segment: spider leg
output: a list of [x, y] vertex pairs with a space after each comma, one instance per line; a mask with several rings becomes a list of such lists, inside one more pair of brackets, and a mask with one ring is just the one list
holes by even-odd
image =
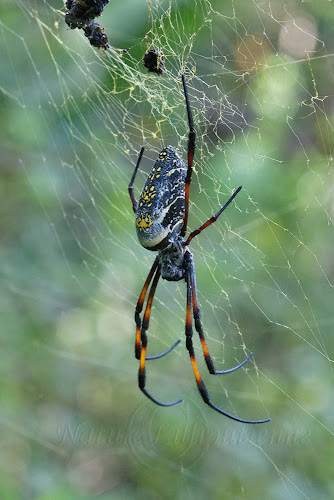
[[182, 75], [182, 80], [186, 102], [187, 111], [189, 127], [188, 150], [188, 167], [186, 176], [185, 181], [185, 212], [183, 224], [180, 234], [183, 238], [186, 232], [188, 219], [189, 209], [189, 192], [192, 174], [192, 166], [195, 149], [195, 140], [196, 136], [194, 128], [192, 116], [185, 79], [184, 75]]
[[242, 188], [242, 186], [239, 186], [229, 199], [217, 213], [217, 214], [213, 216], [197, 229], [191, 232], [188, 237], [184, 245], [189, 245], [190, 241], [196, 236], [199, 234], [206, 228], [216, 221], [221, 214], [227, 207], [232, 201]]
[[133, 186], [134, 181], [140, 164], [143, 155], [144, 149], [144, 147], [142, 147], [139, 154], [136, 166], [129, 185], [128, 188], [128, 189], [132, 204], [134, 213], [136, 213], [137, 205], [137, 201], [134, 195]]
[[[150, 290], [142, 324], [140, 337], [141, 343], [140, 364], [138, 374], [138, 383], [139, 387], [144, 394], [152, 401], [157, 404], [161, 406], [172, 406], [183, 401], [180, 399], [170, 403], [164, 403], [158, 400], [151, 395], [145, 388], [146, 378], [145, 365], [146, 359], [147, 340], [147, 336], [146, 332], [149, 326], [150, 317], [152, 304], [157, 285], [161, 274], [160, 267], [158, 266], [155, 273], [152, 285]], [[172, 349], [170, 349], [166, 352], [168, 352]]]
[[211, 402], [207, 389], [200, 375], [195, 356], [192, 339], [193, 334], [191, 309], [192, 303], [192, 295], [193, 293], [191, 276], [189, 270], [191, 266], [189, 259], [191, 256], [190, 252], [186, 252], [185, 258], [187, 259], [186, 264], [187, 299], [186, 320], [186, 326], [185, 330], [186, 338], [186, 346], [189, 353], [192, 366], [195, 376], [197, 387], [204, 402], [210, 407], [219, 413], [222, 414], [231, 419], [242, 423], [257, 424], [269, 421], [271, 419], [257, 420], [249, 420], [241, 419], [226, 412]]
[[171, 347], [162, 353], [157, 355], [147, 356], [146, 355], [146, 360], [158, 359], [162, 357], [163, 357], [170, 352], [180, 343], [181, 339], [180, 339], [174, 343]]
[[[140, 315], [142, 311], [143, 305], [147, 292], [147, 291], [158, 265], [159, 260], [156, 258], [152, 266], [144, 285], [138, 300], [135, 312], [136, 332], [135, 351], [135, 355], [136, 359], [140, 360], [141, 348], [141, 327], [142, 323]], [[180, 342], [179, 340], [169, 348], [169, 349], [162, 353], [157, 355], [151, 356], [147, 356], [146, 360], [156, 359], [160, 358], [164, 356], [174, 349]]]
[[251, 357], [254, 353], [250, 353], [248, 357], [244, 361], [238, 365], [230, 369], [224, 370], [216, 370], [213, 363], [212, 359], [209, 353], [207, 345], [205, 339], [201, 319], [200, 311], [198, 302], [196, 281], [195, 270], [193, 259], [190, 253], [188, 259], [189, 265], [188, 269], [189, 275], [190, 283], [192, 291], [192, 299], [193, 315], [195, 322], [195, 328], [199, 335], [207, 367], [210, 373], [216, 375], [231, 373], [244, 365]]

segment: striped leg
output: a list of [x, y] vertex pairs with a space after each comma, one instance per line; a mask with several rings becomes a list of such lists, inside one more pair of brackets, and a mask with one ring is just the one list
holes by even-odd
[[185, 182], [185, 214], [182, 228], [180, 233], [181, 237], [185, 235], [187, 228], [188, 217], [189, 211], [189, 192], [192, 174], [192, 168], [193, 160], [195, 149], [195, 140], [196, 136], [194, 128], [192, 116], [190, 106], [186, 84], [184, 75], [182, 75], [182, 80], [186, 102], [187, 111], [189, 128], [188, 151], [188, 167]]
[[225, 370], [216, 370], [213, 363], [212, 359], [209, 353], [207, 345], [205, 339], [202, 325], [200, 312], [197, 295], [197, 288], [196, 283], [195, 270], [192, 256], [190, 255], [189, 277], [192, 291], [192, 299], [193, 315], [195, 322], [195, 328], [199, 335], [207, 367], [210, 373], [216, 375], [229, 373], [233, 372], [244, 365], [251, 357], [254, 353], [250, 353], [248, 357], [244, 361], [238, 365], [232, 368]]
[[[219, 413], [224, 415], [229, 418], [242, 423], [257, 424], [269, 421], [271, 419], [259, 420], [245, 420], [234, 416], [226, 412], [211, 402], [207, 389], [200, 375], [194, 352], [192, 338], [193, 334], [192, 323], [192, 299], [194, 291], [192, 284], [191, 274], [194, 273], [193, 261], [190, 252], [187, 252], [185, 256], [187, 260], [186, 265], [187, 298], [186, 323], [185, 333], [186, 335], [186, 346], [189, 353], [192, 366], [195, 376], [197, 387], [204, 402], [210, 407]], [[195, 288], [195, 294], [196, 292], [196, 286]]]
[[[141, 345], [140, 362], [139, 370], [138, 375], [138, 383], [139, 387], [144, 394], [152, 401], [157, 404], [161, 406], [171, 406], [176, 404], [182, 401], [182, 399], [177, 400], [171, 403], [164, 403], [158, 400], [151, 395], [145, 388], [146, 381], [145, 364], [146, 360], [151, 358], [146, 358], [147, 340], [147, 336], [146, 331], [148, 330], [151, 311], [152, 304], [157, 285], [161, 274], [159, 265], [156, 270], [151, 288], [149, 294], [142, 324], [140, 336]], [[164, 355], [172, 349], [176, 344], [174, 346], [164, 353], [162, 355]], [[150, 274], [155, 272], [152, 266]], [[160, 355], [157, 357], [162, 357]]]
[[239, 186], [229, 199], [217, 213], [217, 214], [213, 216], [209, 219], [199, 228], [190, 233], [185, 243], [185, 245], [189, 245], [190, 241], [196, 236], [209, 226], [216, 221], [221, 214], [227, 207], [232, 201], [242, 188], [242, 186]]
[[[143, 305], [147, 292], [149, 286], [153, 277], [153, 276], [157, 269], [158, 263], [158, 256], [154, 262], [147, 278], [144, 285], [138, 300], [135, 312], [136, 331], [135, 350], [135, 355], [136, 359], [140, 360], [141, 350], [141, 327], [142, 323], [140, 315], [142, 311]], [[158, 355], [151, 356], [147, 356], [145, 360], [156, 359], [161, 358], [167, 354], [177, 346], [180, 342], [179, 340], [169, 348], [169, 349], [162, 353]], [[159, 272], [159, 278], [160, 276], [160, 270]]]

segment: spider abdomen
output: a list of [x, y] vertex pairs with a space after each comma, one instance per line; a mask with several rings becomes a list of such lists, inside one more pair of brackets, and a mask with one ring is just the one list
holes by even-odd
[[182, 159], [172, 146], [167, 146], [162, 150], [151, 171], [149, 174], [137, 204], [136, 217], [136, 228], [139, 241], [145, 248], [152, 250], [158, 250], [167, 247], [172, 237], [174, 238], [182, 229], [185, 210], [185, 180], [187, 169]]

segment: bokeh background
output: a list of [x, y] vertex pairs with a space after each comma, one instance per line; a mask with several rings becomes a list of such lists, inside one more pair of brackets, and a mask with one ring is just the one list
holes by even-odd
[[[0, 185], [1, 318], [0, 495], [2, 499], [119, 499], [124, 498], [329, 499], [334, 497], [333, 290], [334, 267], [333, 252], [333, 96], [334, 12], [330, 2], [232, 1], [126, 0], [109, 4], [100, 20], [113, 47], [130, 48], [128, 55], [112, 49], [104, 53], [92, 48], [84, 35], [65, 26], [63, 1], [0, 1], [1, 62], [0, 69], [1, 170]], [[188, 131], [180, 75], [185, 72], [198, 135], [191, 198], [190, 229], [195, 229], [216, 211], [240, 183], [244, 188], [221, 220], [192, 242], [204, 328], [217, 369], [230, 368], [253, 351], [255, 356], [244, 368], [223, 378], [208, 376], [198, 340], [195, 344], [199, 365], [213, 401], [225, 410], [245, 419], [272, 418], [270, 423], [257, 426], [239, 424], [213, 412], [199, 398], [184, 341], [185, 283], [159, 283], [150, 326], [150, 349], [157, 354], [181, 338], [181, 345], [165, 358], [148, 363], [148, 389], [157, 397], [168, 402], [183, 396], [183, 403], [168, 409], [154, 406], [137, 388], [137, 362], [134, 358], [134, 307], [154, 256], [138, 245], [127, 188], [140, 147], [147, 147], [136, 184], [136, 197], [159, 151], [167, 144], [175, 145], [185, 158]], [[166, 75], [148, 74], [142, 64], [147, 32], [152, 46], [165, 51]]]

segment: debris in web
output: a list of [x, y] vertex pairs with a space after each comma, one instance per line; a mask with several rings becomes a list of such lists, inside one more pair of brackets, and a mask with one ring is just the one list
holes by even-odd
[[110, 46], [108, 42], [108, 38], [105, 32], [105, 28], [96, 21], [94, 19], [102, 14], [104, 8], [109, 2], [109, 0], [68, 0], [66, 3], [65, 23], [72, 29], [82, 29], [89, 40], [92, 46], [106, 50], [110, 48], [124, 52], [128, 52], [128, 49], [120, 49]]
[[109, 47], [107, 34], [105, 34], [105, 30], [100, 24], [95, 21], [90, 21], [83, 29], [86, 37], [87, 37], [92, 45], [98, 48], [102, 48], [106, 50]]
[[162, 50], [151, 49], [148, 37], [148, 32], [145, 37], [147, 44], [147, 50], [143, 57], [143, 62], [144, 66], [148, 69], [148, 72], [154, 72], [159, 75], [163, 75], [165, 71], [164, 64], [165, 66], [165, 60], [164, 55]]

